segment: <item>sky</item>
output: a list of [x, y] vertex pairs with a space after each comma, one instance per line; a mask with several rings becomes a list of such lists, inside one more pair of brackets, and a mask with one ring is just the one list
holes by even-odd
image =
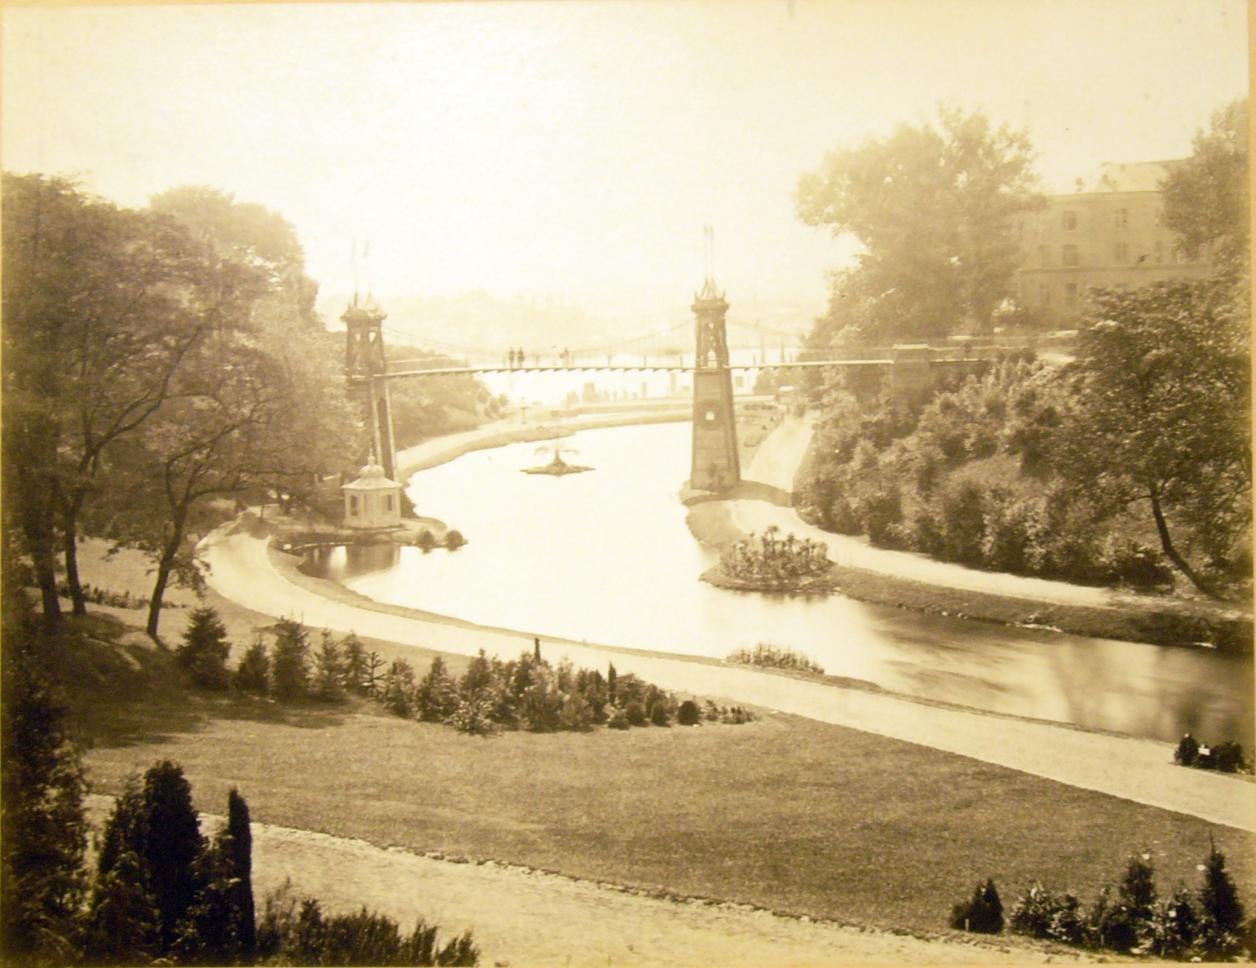
[[[478, 289], [505, 298], [560, 301], [600, 312], [639, 311], [686, 302], [710, 267], [734, 304], [790, 303], [813, 315], [824, 308], [827, 270], [849, 259], [853, 246], [795, 218], [792, 197], [800, 175], [821, 165], [827, 151], [886, 134], [898, 123], [924, 120], [943, 100], [1028, 130], [1045, 186], [1062, 192], [1106, 162], [1183, 157], [1215, 109], [1248, 91], [1247, 12], [1242, 0], [774, 0], [721, 2], [637, 2], [7, 7], [3, 14], [3, 163], [6, 170], [70, 174], [93, 192], [132, 207], [177, 184], [211, 185], [282, 213], [298, 230], [311, 275], [330, 292], [354, 290], [353, 242], [370, 241], [369, 271], [360, 259], [356, 282], [386, 305], [390, 294], [445, 296]], [[715, 229], [714, 256], [704, 254], [705, 224]]]

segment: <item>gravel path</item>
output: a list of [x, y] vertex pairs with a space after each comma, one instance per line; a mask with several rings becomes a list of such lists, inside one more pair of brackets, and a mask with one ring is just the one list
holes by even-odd
[[[986, 943], [933, 939], [779, 916], [747, 906], [653, 897], [587, 881], [503, 865], [457, 863], [314, 832], [253, 823], [254, 889], [260, 912], [262, 897], [289, 878], [297, 892], [318, 897], [325, 911], [353, 911], [364, 905], [393, 917], [408, 932], [419, 916], [439, 926], [443, 941], [470, 928], [481, 951], [480, 965], [561, 966], [652, 966], [674, 968], [735, 964], [749, 968], [794, 965], [1039, 963], [1062, 956], [1031, 944], [992, 939]], [[89, 808], [99, 823], [113, 804], [109, 797], [90, 797]], [[216, 829], [222, 818], [202, 815], [206, 829]]]
[[[1176, 767], [1167, 744], [933, 705], [738, 667], [618, 650], [545, 638], [545, 654], [552, 659], [569, 658], [578, 666], [599, 668], [613, 660], [620, 672], [632, 672], [672, 690], [710, 695], [787, 712], [953, 752], [1086, 788], [1256, 832], [1256, 785], [1234, 777]], [[402, 609], [379, 610], [349, 601], [334, 600], [292, 583], [277, 570], [262, 539], [226, 527], [206, 538], [201, 553], [210, 566], [209, 584], [222, 596], [264, 614], [295, 618], [311, 626], [470, 656], [480, 649], [510, 658], [532, 645], [532, 633], [493, 628]]]

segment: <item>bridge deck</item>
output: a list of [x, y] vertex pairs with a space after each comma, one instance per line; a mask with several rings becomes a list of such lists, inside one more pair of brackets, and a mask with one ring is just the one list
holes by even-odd
[[[387, 378], [401, 378], [451, 375], [470, 375], [494, 373], [589, 372], [694, 372], [696, 367], [684, 364], [644, 363], [639, 365], [561, 364], [541, 364], [518, 366], [485, 365], [473, 366], [392, 370], [384, 374]], [[894, 361], [889, 358], [865, 359], [813, 360], [730, 365], [727, 369], [735, 371], [747, 371], [781, 369], [802, 369], [828, 367], [884, 367], [892, 365]], [[927, 361], [932, 365], [957, 365], [981, 362], [986, 358], [978, 357], [938, 358]]]

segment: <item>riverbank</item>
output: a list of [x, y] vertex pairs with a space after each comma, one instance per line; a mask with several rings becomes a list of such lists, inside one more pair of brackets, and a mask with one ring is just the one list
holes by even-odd
[[[1073, 634], [1162, 645], [1211, 647], [1238, 654], [1252, 654], [1253, 624], [1250, 609], [1204, 604], [1003, 573], [985, 572], [911, 553], [872, 547], [865, 540], [824, 531], [801, 520], [791, 508], [734, 495], [732, 499], [691, 506], [688, 525], [699, 540], [717, 549], [769, 526], [826, 543], [836, 566], [831, 575], [832, 591], [869, 603], [1010, 625], [1049, 627]], [[765, 442], [743, 473], [744, 479], [790, 492], [811, 451], [812, 433], [810, 419], [788, 418]]]
[[[1019, 627], [1046, 628], [1074, 635], [1171, 646], [1210, 647], [1237, 654], [1252, 653], [1252, 623], [1250, 619], [1210, 617], [1190, 612], [1143, 608], [1133, 604], [1089, 605], [1034, 600], [925, 582], [885, 572], [835, 563], [829, 573], [807, 587], [807, 594], [840, 594], [859, 601], [918, 612]], [[739, 527], [727, 502], [708, 502], [691, 507], [685, 520], [697, 540], [718, 550], [746, 537], [748, 532]]]

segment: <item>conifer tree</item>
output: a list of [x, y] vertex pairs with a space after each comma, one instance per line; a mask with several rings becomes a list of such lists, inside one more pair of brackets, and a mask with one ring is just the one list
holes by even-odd
[[181, 922], [187, 914], [202, 887], [201, 858], [206, 846], [199, 829], [198, 815], [192, 803], [190, 786], [181, 768], [169, 761], [164, 761], [151, 768], [145, 775], [137, 857], [143, 870], [158, 912], [163, 951], [174, 943]]
[[384, 666], [384, 661], [378, 653], [372, 650], [366, 656], [366, 675], [364, 681], [364, 689], [367, 695], [374, 697], [379, 695], [381, 687], [381, 671]]
[[276, 636], [272, 660], [272, 692], [277, 699], [288, 701], [305, 698], [309, 691], [308, 646], [308, 634], [302, 623], [289, 619], [280, 619], [276, 624]]
[[196, 684], [205, 688], [225, 689], [229, 681], [226, 662], [230, 649], [226, 628], [213, 607], [201, 607], [193, 611], [181, 645], [176, 650], [175, 659], [192, 677]]
[[248, 649], [240, 661], [234, 676], [235, 686], [241, 691], [258, 695], [267, 695], [270, 689], [270, 673], [271, 661], [266, 645], [259, 637]]
[[162, 949], [159, 911], [147, 888], [141, 862], [129, 848], [114, 857], [108, 869], [98, 875], [86, 928], [84, 946], [89, 963], [126, 965], [143, 964], [160, 956]]
[[443, 722], [455, 711], [457, 704], [457, 692], [454, 682], [448, 674], [443, 659], [438, 655], [433, 658], [430, 668], [419, 685], [416, 694], [417, 711], [420, 719], [429, 722]]
[[75, 917], [87, 890], [83, 865], [87, 828], [82, 805], [86, 785], [78, 752], [69, 740], [63, 702], [39, 671], [35, 658], [40, 631], [25, 598], [6, 584], [4, 597], [2, 699], [2, 799], [0, 803], [0, 863], [2, 867], [0, 902], [3, 946], [9, 957], [34, 962], [65, 963], [74, 959], [78, 943]]
[[1239, 933], [1244, 917], [1244, 909], [1231, 876], [1225, 868], [1225, 855], [1211, 843], [1209, 856], [1204, 864], [1203, 883], [1199, 897], [1201, 910], [1200, 945], [1205, 955], [1211, 959], [1224, 959], [1236, 955], [1241, 945]]
[[413, 669], [405, 660], [399, 659], [393, 662], [385, 675], [382, 694], [382, 702], [391, 712], [403, 718], [410, 718], [415, 713], [416, 693]]
[[326, 702], [341, 702], [344, 698], [344, 670], [345, 666], [340, 647], [328, 630], [324, 629], [318, 651], [315, 656], [315, 665], [313, 685], [313, 692], [316, 697]]
[[365, 694], [369, 692], [368, 683], [368, 662], [365, 647], [352, 631], [341, 643], [343, 655], [343, 681], [345, 689], [354, 694]]

